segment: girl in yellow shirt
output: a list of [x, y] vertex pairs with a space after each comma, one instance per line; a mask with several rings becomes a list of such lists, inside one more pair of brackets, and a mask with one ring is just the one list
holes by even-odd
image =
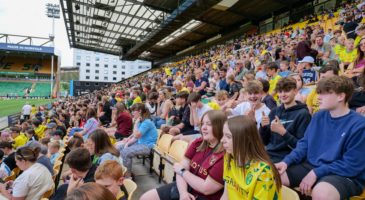
[[224, 126], [222, 142], [226, 152], [224, 163], [224, 171], [223, 178], [225, 182], [224, 194], [222, 196], [221, 200], [235, 199], [250, 200], [280, 200], [282, 199], [280, 190], [281, 186], [280, 176], [265, 150], [263, 143], [261, 141], [256, 124], [249, 116], [237, 116], [228, 119]]

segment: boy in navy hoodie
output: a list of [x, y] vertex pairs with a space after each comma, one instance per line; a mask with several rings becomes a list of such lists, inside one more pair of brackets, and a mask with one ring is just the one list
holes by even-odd
[[283, 78], [276, 84], [276, 91], [282, 104], [278, 107], [271, 110], [269, 116], [263, 114], [261, 125], [259, 131], [268, 153], [274, 163], [279, 162], [296, 147], [297, 141], [302, 138], [307, 127], [311, 119], [311, 116], [306, 105], [295, 100], [295, 95], [297, 94], [296, 81], [292, 78]]
[[302, 194], [311, 195], [313, 200], [322, 199], [331, 200], [344, 199], [361, 194], [365, 183], [365, 117], [364, 117], [348, 108], [348, 102], [353, 92], [354, 88], [352, 80], [345, 77], [334, 76], [320, 80], [316, 89], [319, 95], [320, 111], [316, 113], [308, 126], [304, 136], [298, 143], [295, 149], [280, 162], [275, 165], [281, 175], [282, 183], [287, 186], [295, 187], [299, 187]]

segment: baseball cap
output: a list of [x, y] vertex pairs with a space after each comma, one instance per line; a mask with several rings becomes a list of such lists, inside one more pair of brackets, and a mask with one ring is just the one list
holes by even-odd
[[56, 128], [57, 126], [57, 124], [53, 122], [49, 123], [47, 125], [48, 130], [49, 129]]
[[300, 63], [312, 63], [313, 65], [314, 61], [314, 58], [310, 56], [305, 56], [301, 61], [297, 61]]

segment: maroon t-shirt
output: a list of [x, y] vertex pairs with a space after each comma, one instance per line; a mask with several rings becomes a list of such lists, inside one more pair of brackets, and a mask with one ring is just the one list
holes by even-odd
[[[212, 148], [207, 148], [205, 151], [197, 152], [197, 147], [203, 142], [202, 138], [198, 138], [190, 145], [185, 154], [186, 158], [190, 159], [190, 167], [189, 171], [194, 174], [205, 180], [209, 176], [218, 183], [224, 185], [223, 175], [224, 161], [224, 152], [216, 153], [211, 153]], [[198, 195], [204, 198], [209, 200], [213, 200], [220, 199], [224, 191], [222, 187], [222, 189], [215, 193], [210, 195], [204, 195], [194, 190], [191, 193], [194, 195]]]
[[132, 122], [132, 118], [129, 113], [125, 112], [121, 112], [117, 118], [116, 120], [117, 124], [117, 128], [116, 133], [121, 135], [124, 136], [129, 136], [131, 134], [132, 130], [132, 126], [133, 126]]

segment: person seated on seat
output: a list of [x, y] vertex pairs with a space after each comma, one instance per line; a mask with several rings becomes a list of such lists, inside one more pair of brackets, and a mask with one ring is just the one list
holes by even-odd
[[276, 88], [277, 93], [282, 104], [270, 111], [269, 116], [264, 113], [259, 131], [259, 132], [263, 141], [266, 146], [266, 150], [274, 163], [281, 161], [296, 145], [298, 140], [302, 138], [307, 127], [310, 121], [311, 117], [306, 105], [300, 102], [294, 100], [297, 93], [296, 81], [292, 78], [288, 77], [287, 78], [283, 78], [277, 83]]
[[10, 168], [6, 165], [7, 164], [3, 162], [4, 155], [5, 155], [3, 151], [1, 149], [0, 151], [0, 179], [4, 179], [5, 177], [9, 176], [11, 172]]
[[117, 200], [113, 194], [106, 188], [96, 183], [86, 183], [75, 189], [70, 192], [65, 199], [66, 200]]
[[39, 155], [38, 153], [37, 163], [39, 163], [46, 167], [53, 176], [53, 166], [50, 161], [51, 160], [47, 157], [48, 149], [48, 145], [44, 146], [39, 143], [40, 142], [34, 141], [29, 141], [25, 146], [29, 147], [33, 149], [35, 148], [39, 148], [40, 150]]
[[114, 196], [115, 196], [117, 200], [127, 200], [128, 198], [128, 193], [126, 189], [123, 184], [124, 178], [123, 169], [119, 162], [118, 162], [114, 160], [107, 160], [97, 168], [94, 178], [95, 178], [95, 182], [103, 186], [112, 192]]
[[87, 110], [86, 117], [87, 119], [86, 124], [85, 124], [83, 129], [79, 132], [73, 133], [76, 134], [77, 134], [83, 137], [84, 140], [86, 140], [91, 132], [92, 132], [98, 128], [99, 124], [99, 123], [97, 119], [96, 112], [94, 108], [88, 108]]
[[248, 116], [238, 116], [228, 119], [223, 128], [223, 136], [221, 141], [226, 152], [224, 160], [224, 171], [223, 178], [225, 182], [225, 189], [221, 200], [236, 199], [281, 199], [280, 189], [281, 185], [280, 176], [265, 149], [257, 130], [255, 120]]
[[15, 126], [10, 128], [11, 132], [11, 136], [13, 140], [13, 148], [15, 149], [24, 145], [27, 143], [28, 139], [25, 135], [20, 133], [21, 129], [18, 127]]
[[35, 132], [33, 128], [29, 128], [25, 130], [25, 134], [27, 137], [29, 142], [30, 141], [37, 141], [38, 139], [38, 138], [35, 134]]
[[57, 158], [59, 157], [60, 153], [59, 154], [60, 145], [58, 141], [55, 141], [48, 143], [48, 153], [52, 166], [54, 166], [54, 164]]
[[3, 141], [1, 142], [0, 143], [0, 150], [4, 152], [5, 156], [3, 161], [10, 169], [11, 172], [15, 167], [16, 169], [15, 153], [13, 148], [12, 147], [12, 142], [9, 142]]
[[46, 167], [36, 162], [41, 148], [20, 147], [16, 152], [15, 157], [18, 168], [23, 171], [15, 180], [14, 182], [0, 183], [0, 193], [8, 199], [21, 199], [26, 200], [41, 199], [42, 195], [53, 187], [53, 183], [52, 176], [49, 172]]
[[138, 155], [149, 155], [153, 147], [156, 143], [158, 134], [156, 128], [154, 124], [150, 119], [150, 114], [148, 110], [144, 104], [140, 103], [136, 103], [131, 107], [134, 123], [133, 134], [129, 137], [115, 144], [118, 150], [119, 149], [121, 156], [123, 160], [123, 164], [127, 169], [126, 177], [131, 177], [132, 162], [132, 158]]
[[89, 151], [90, 153], [93, 157], [93, 164], [99, 165], [103, 163], [104, 161], [109, 160], [116, 160], [122, 164], [122, 162], [120, 159], [120, 152], [113, 146], [107, 133], [102, 129], [96, 129], [96, 130], [92, 132], [86, 142], [86, 147]]
[[73, 150], [77, 148], [85, 146], [84, 145], [84, 141], [82, 137], [77, 135], [73, 136], [69, 141], [67, 147], [71, 150]]
[[68, 178], [68, 181], [57, 189], [54, 195], [51, 199], [58, 200], [65, 199], [66, 195], [76, 188], [80, 186], [84, 183], [91, 182], [95, 182], [94, 176], [96, 169], [96, 165], [92, 165], [91, 156], [89, 152], [86, 148], [76, 148], [68, 153], [66, 157], [65, 162], [70, 167], [71, 174]]
[[316, 88], [320, 104], [320, 109], [313, 117], [305, 132], [304, 136], [297, 144], [296, 148], [279, 163], [276, 166], [280, 173], [282, 182], [285, 186], [295, 187], [299, 187], [302, 194], [311, 195], [313, 200], [322, 199], [334, 200], [345, 199], [361, 194], [364, 188], [365, 182], [365, 158], [362, 153], [365, 152], [365, 117], [348, 108], [348, 102], [354, 90], [353, 81], [348, 78], [340, 76], [335, 76], [320, 80]]
[[224, 183], [223, 178], [224, 149], [220, 141], [223, 134], [223, 125], [227, 118], [223, 111], [213, 110], [207, 112], [202, 116], [201, 127], [201, 138], [196, 139], [188, 148], [185, 154], [185, 158], [179, 163], [174, 163], [174, 170], [176, 173], [176, 182], [171, 183], [149, 191], [142, 195], [141, 200], [159, 199], [163, 200], [182, 199], [200, 199], [213, 200], [218, 199], [222, 196]]

